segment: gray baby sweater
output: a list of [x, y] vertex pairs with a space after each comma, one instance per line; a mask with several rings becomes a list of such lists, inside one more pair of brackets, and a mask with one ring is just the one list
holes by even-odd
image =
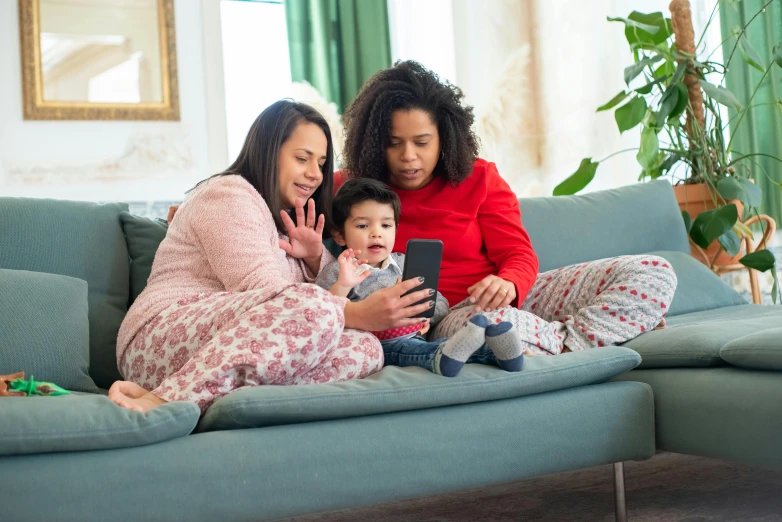
[[[357, 302], [366, 298], [374, 291], [393, 286], [403, 274], [405, 255], [398, 253], [392, 253], [386, 260], [380, 268], [371, 268], [371, 275], [365, 280], [350, 291], [347, 297], [353, 302]], [[339, 262], [335, 261], [324, 267], [316, 279], [315, 284], [329, 291], [337, 281], [339, 273]], [[431, 322], [434, 326], [447, 315], [449, 310], [449, 303], [438, 291], [434, 315]]]

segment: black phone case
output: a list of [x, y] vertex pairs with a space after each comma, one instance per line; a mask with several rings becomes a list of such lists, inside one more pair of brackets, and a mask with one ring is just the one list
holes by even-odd
[[[438, 287], [443, 246], [442, 241], [437, 240], [410, 239], [406, 245], [405, 262], [403, 273], [403, 281], [418, 277], [424, 277], [425, 282], [408, 293], [419, 291], [423, 289], [432, 289], [436, 291]], [[413, 317], [424, 318], [432, 318], [434, 314], [434, 306]], [[419, 301], [417, 305], [434, 299], [435, 296]]]

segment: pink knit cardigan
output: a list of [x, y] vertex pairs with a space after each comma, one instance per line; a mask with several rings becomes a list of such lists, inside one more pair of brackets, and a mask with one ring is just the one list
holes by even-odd
[[[265, 201], [251, 184], [236, 174], [209, 179], [188, 195], [177, 211], [165, 238], [156, 253], [147, 286], [130, 308], [120, 328], [117, 343], [118, 362], [139, 331], [166, 308], [191, 295], [220, 292], [240, 292], [289, 283], [314, 282], [314, 276], [301, 260], [290, 257], [279, 247], [278, 240], [287, 236], [278, 233], [273, 217]], [[320, 268], [335, 260], [325, 248]]]

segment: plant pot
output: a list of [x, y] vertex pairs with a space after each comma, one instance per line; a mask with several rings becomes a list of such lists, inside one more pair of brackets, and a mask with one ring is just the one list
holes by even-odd
[[[680, 184], [673, 187], [677, 201], [681, 210], [687, 212], [694, 221], [701, 212], [715, 208], [714, 198], [719, 196], [712, 195], [708, 184]], [[740, 258], [744, 255], [743, 241], [742, 248], [737, 255], [732, 257], [723, 250], [714, 262], [714, 266], [723, 266], [738, 263]], [[707, 257], [710, 262], [722, 247], [716, 239], [705, 251]], [[705, 263], [703, 257], [699, 252], [697, 247], [691, 243], [691, 255], [697, 260]], [[743, 204], [737, 200], [727, 201], [737, 206], [739, 218], [743, 215]]]

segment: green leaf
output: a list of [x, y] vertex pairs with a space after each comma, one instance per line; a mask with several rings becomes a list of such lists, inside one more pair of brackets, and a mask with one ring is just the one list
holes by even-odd
[[659, 143], [656, 130], [649, 127], [644, 127], [641, 133], [641, 141], [640, 148], [636, 157], [640, 165], [645, 169], [650, 170], [657, 166], [658, 162]]
[[596, 112], [599, 112], [611, 109], [626, 99], [629, 93], [622, 91], [605, 104], [599, 107]]
[[663, 77], [655, 79], [646, 84], [640, 87], [633, 90], [639, 94], [645, 95], [650, 93], [655, 85], [661, 84], [667, 80], [669, 76], [663, 76]]
[[673, 62], [667, 60], [654, 71], [654, 76], [659, 80], [669, 77], [675, 73], [675, 67]]
[[690, 236], [697, 245], [705, 249], [715, 240], [731, 229], [738, 219], [738, 212], [735, 204], [729, 204], [719, 208], [702, 212], [696, 218], [692, 226]]
[[747, 196], [742, 201], [744, 204], [750, 207], [759, 207], [762, 203], [763, 193], [761, 188], [746, 179], [741, 179], [739, 180]]
[[741, 242], [738, 236], [733, 230], [729, 230], [729, 231], [719, 237], [718, 240], [720, 244], [725, 250], [729, 255], [734, 256], [738, 254], [741, 248]]
[[678, 92], [677, 104], [669, 116], [669, 121], [675, 120], [680, 117], [687, 107], [689, 100], [689, 95], [686, 86], [682, 83], [676, 83], [675, 85]]
[[740, 239], [747, 238], [754, 241], [754, 236], [750, 228], [740, 221], [737, 221], [732, 229], [737, 235]]
[[628, 18], [614, 17], [607, 17], [607, 21], [611, 21], [620, 22], [624, 23], [627, 27], [630, 27], [642, 30], [650, 34], [654, 34], [659, 31], [659, 27], [653, 25], [647, 24], [634, 20]]
[[775, 256], [769, 251], [764, 249], [744, 256], [739, 261], [740, 263], [750, 268], [763, 272], [767, 271], [775, 266]]
[[616, 110], [614, 116], [620, 132], [621, 133], [634, 127], [642, 121], [646, 113], [647, 107], [646, 99], [639, 97], [635, 97], [629, 102]]
[[642, 95], [645, 95], [650, 93], [655, 85], [660, 82], [656, 81], [653, 81], [639, 88], [635, 89], [635, 92]]
[[692, 228], [693, 223], [691, 217], [688, 212], [684, 211], [681, 211], [682, 216], [687, 235], [688, 234], [689, 234]]
[[761, 64], [762, 60], [758, 54], [751, 45], [748, 39], [742, 37], [738, 43], [739, 50], [744, 61], [749, 65], [755, 68], [761, 72], [765, 72], [765, 67]]
[[675, 71], [671, 80], [671, 84], [676, 84], [680, 82], [683, 78], [686, 72], [687, 68], [687, 61], [681, 61], [678, 65]]
[[667, 156], [665, 160], [660, 167], [661, 170], [666, 172], [670, 170], [682, 157], [682, 155], [678, 153], [672, 153]]
[[556, 187], [553, 192], [553, 196], [570, 195], [575, 194], [587, 186], [591, 182], [595, 175], [599, 163], [591, 161], [593, 158], [584, 158], [581, 162], [577, 171]]
[[661, 55], [656, 55], [652, 57], [646, 57], [640, 60], [634, 64], [625, 68], [624, 71], [624, 80], [627, 85], [634, 79], [642, 72], [644, 68], [657, 62], [663, 58]]
[[703, 89], [704, 93], [719, 103], [726, 106], [741, 110], [741, 105], [733, 93], [725, 87], [717, 86], [703, 80], [699, 80], [699, 83]]
[[670, 85], [665, 91], [661, 100], [660, 111], [656, 114], [655, 125], [657, 128], [662, 127], [668, 117], [671, 115], [678, 105], [680, 93], [679, 89], [677, 87], [678, 83], [674, 85]]
[[728, 177], [719, 181], [716, 186], [718, 191], [723, 198], [727, 200], [738, 200], [748, 207], [759, 207], [762, 203], [762, 189], [749, 181], [745, 179], [739, 179], [732, 177]]
[[662, 167], [665, 163], [666, 159], [666, 154], [663, 152], [659, 152], [656, 160], [654, 166], [650, 169], [644, 168], [639, 178], [639, 182], [646, 178], [655, 179], [661, 177], [664, 173]]
[[634, 11], [628, 16], [628, 20], [637, 23], [655, 27], [657, 31], [649, 31], [628, 25], [625, 26], [625, 35], [628, 42], [633, 49], [637, 48], [640, 44], [645, 43], [656, 45], [663, 43], [672, 35], [672, 28], [670, 19], [664, 17], [662, 13], [658, 12], [646, 14]]
[[782, 42], [780, 42], [775, 45], [772, 50], [774, 62], [780, 67], [782, 67]]
[[739, 200], [744, 202], [745, 198], [745, 190], [739, 181], [733, 177], [728, 177], [720, 180], [716, 185], [719, 194], [726, 200]]

